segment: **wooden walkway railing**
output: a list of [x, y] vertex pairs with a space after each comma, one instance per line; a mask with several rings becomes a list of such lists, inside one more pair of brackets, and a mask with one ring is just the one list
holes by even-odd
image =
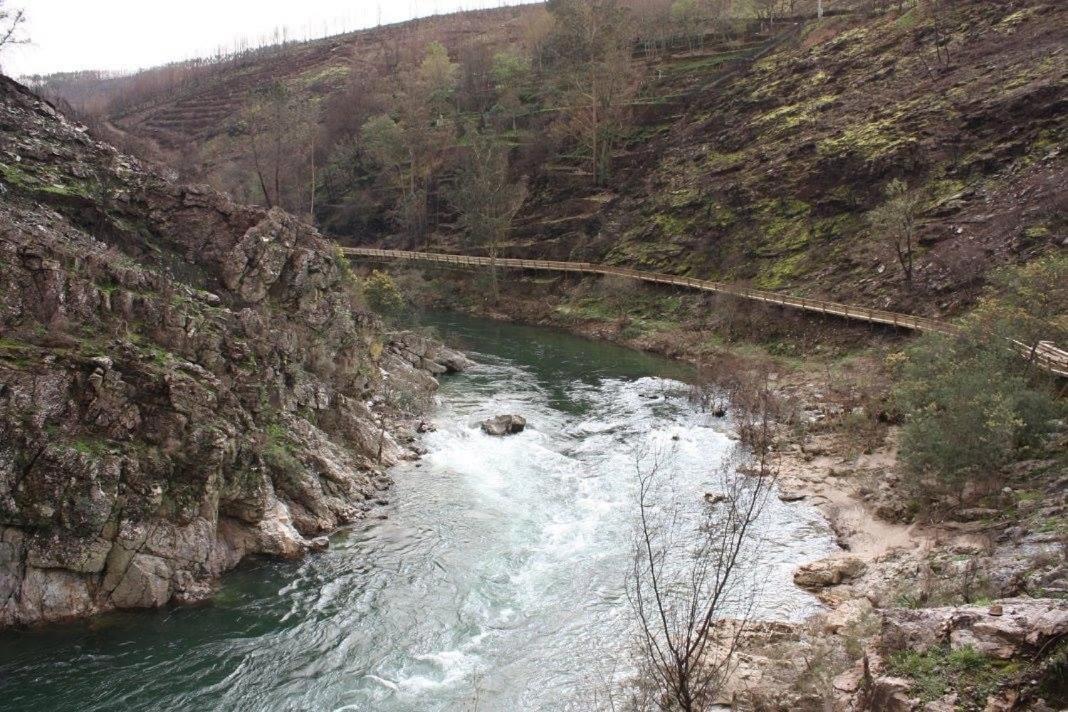
[[[622, 276], [646, 282], [679, 286], [702, 291], [724, 294], [759, 302], [850, 319], [888, 325], [921, 332], [957, 333], [958, 328], [946, 321], [839, 303], [812, 298], [794, 297], [774, 292], [687, 277], [601, 265], [593, 263], [507, 258], [496, 258], [496, 267], [505, 268]], [[440, 263], [469, 267], [493, 267], [494, 258], [455, 254], [360, 248], [342, 248], [343, 253], [349, 256]], [[1057, 348], [1049, 342], [1042, 342], [1036, 349], [1021, 343], [1014, 345], [1042, 368], [1060, 376], [1068, 376], [1068, 352]]]

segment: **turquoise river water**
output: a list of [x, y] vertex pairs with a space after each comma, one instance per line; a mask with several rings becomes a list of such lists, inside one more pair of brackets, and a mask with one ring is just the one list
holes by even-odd
[[[675, 487], [697, 498], [714, 486], [715, 467], [733, 447], [728, 420], [715, 420], [692, 406], [686, 396], [687, 369], [669, 361], [552, 331], [446, 315], [432, 320], [440, 333], [479, 362], [472, 372], [445, 378], [432, 419], [438, 430], [425, 436], [426, 457], [394, 469], [389, 501], [366, 520], [333, 535], [331, 549], [297, 562], [253, 560], [227, 576], [217, 597], [208, 605], [102, 616], [86, 623], [0, 634], [0, 710], [29, 712], [359, 710], [394, 712], [445, 710], [595, 710], [597, 692], [627, 672], [633, 640], [626, 585], [635, 520], [635, 448], [647, 444], [671, 446], [666, 467]], [[764, 540], [757, 611], [762, 616], [792, 620], [816, 609], [816, 601], [790, 583], [794, 566], [833, 551], [832, 536], [814, 508], [773, 498], [759, 526]], [[506, 439], [482, 435], [477, 424], [487, 416], [515, 412], [529, 419], [528, 431]]]

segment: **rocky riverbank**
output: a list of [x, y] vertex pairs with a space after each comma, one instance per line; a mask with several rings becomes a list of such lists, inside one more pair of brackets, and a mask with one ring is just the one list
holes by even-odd
[[85, 131], [16, 83], [0, 76], [0, 627], [63, 620], [117, 608], [144, 608], [209, 597], [218, 576], [252, 553], [292, 557], [327, 545], [322, 535], [361, 515], [388, 485], [387, 466], [414, 454], [411, 418], [436, 388], [435, 376], [464, 367], [465, 358], [414, 334], [389, 334], [365, 307], [348, 266], [313, 229], [283, 212], [242, 207], [205, 187], [178, 185], [171, 177], [90, 139]]
[[[631, 329], [627, 318], [577, 318], [567, 305], [577, 291], [593, 291], [581, 284], [558, 282], [543, 296], [531, 281], [508, 291], [495, 307], [480, 302], [452, 280], [441, 279], [424, 296], [489, 317], [551, 326], [684, 360], [703, 367], [711, 384], [735, 371], [754, 369], [766, 374], [773, 391], [790, 407], [796, 422], [781, 429], [776, 445], [780, 497], [786, 501], [804, 500], [821, 508], [842, 549], [835, 555], [798, 568], [794, 582], [818, 595], [827, 611], [802, 624], [758, 623], [747, 633], [736, 673], [720, 697], [722, 703], [757, 709], [955, 709], [983, 709], [989, 696], [991, 709], [1039, 708], [1057, 698], [1045, 686], [1049, 656], [1068, 633], [1068, 575], [1062, 535], [1048, 525], [1065, 511], [1064, 478], [1042, 477], [1018, 489], [1007, 485], [1001, 496], [1004, 508], [961, 510], [934, 517], [918, 516], [898, 472], [897, 429], [888, 413], [888, 382], [882, 357], [896, 347], [893, 333], [866, 334], [867, 350], [842, 345], [858, 338], [862, 330], [815, 322], [798, 330], [803, 354], [782, 358], [738, 339], [735, 346], [722, 343], [721, 335], [734, 326], [729, 308], [696, 298], [704, 306], [676, 326], [664, 325], [652, 332]], [[951, 674], [937, 696], [932, 691], [935, 684], [905, 663], [947, 667], [938, 656], [966, 656], [978, 650], [978, 665], [990, 673], [988, 682], [957, 690]], [[899, 620], [910, 617], [977, 621], [977, 634], [950, 636], [945, 625], [930, 623], [938, 642], [927, 652], [893, 635]], [[1011, 611], [1011, 626], [1021, 644], [1005, 656], [990, 660], [991, 640], [999, 639], [997, 610]], [[752, 331], [766, 337], [769, 313], [747, 313]], [[1046, 461], [1019, 464], [1017, 475], [1049, 467]], [[785, 330], [797, 327], [787, 314]]]

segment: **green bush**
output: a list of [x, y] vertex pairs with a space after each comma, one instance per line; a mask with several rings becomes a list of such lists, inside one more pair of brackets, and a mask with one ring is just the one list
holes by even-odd
[[912, 484], [934, 496], [952, 491], [962, 498], [967, 484], [993, 483], [1000, 468], [1015, 459], [1020, 449], [1038, 444], [1050, 431], [1059, 408], [1048, 390], [1033, 383], [1026, 363], [997, 338], [968, 334], [957, 338], [938, 335], [925, 335], [906, 353], [894, 394], [896, 403], [905, 416], [900, 456]]
[[1052, 257], [998, 272], [991, 280], [991, 291], [963, 323], [959, 336], [928, 334], [917, 341], [900, 364], [894, 397], [905, 418], [900, 455], [911, 485], [928, 499], [953, 491], [962, 502], [969, 486], [994, 485], [1000, 469], [1018, 457], [1023, 449], [1040, 446], [1064, 411], [1064, 403], [1055, 398], [1051, 378], [1029, 360], [1013, 342], [1027, 347], [1045, 339], [1063, 345], [1068, 339], [1068, 258]]
[[393, 317], [403, 313], [406, 308], [406, 302], [392, 277], [387, 273], [375, 270], [364, 280], [363, 290], [369, 306], [379, 314], [388, 317]]

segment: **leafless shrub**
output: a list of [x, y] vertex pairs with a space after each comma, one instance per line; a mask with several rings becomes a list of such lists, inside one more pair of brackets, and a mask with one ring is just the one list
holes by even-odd
[[618, 313], [620, 317], [625, 317], [628, 307], [633, 304], [635, 299], [643, 293], [644, 286], [640, 281], [622, 276], [609, 274], [602, 277], [597, 286], [597, 293], [603, 302]]
[[[636, 456], [639, 524], [635, 541], [629, 595], [639, 626], [641, 687], [647, 687], [650, 706], [663, 710], [707, 710], [713, 705], [735, 666], [737, 649], [747, 630], [756, 594], [742, 573], [753, 568], [760, 551], [753, 526], [762, 513], [775, 484], [777, 472], [772, 447], [778, 405], [765, 380], [739, 393], [735, 417], [749, 451], [744, 476], [733, 458], [721, 465], [723, 500], [703, 510], [695, 532], [687, 524], [685, 499], [665, 493], [663, 481], [664, 452], [639, 451]], [[732, 625], [721, 625], [728, 615]]]
[[5, 0], [0, 0], [0, 50], [9, 45], [22, 44], [28, 41], [19, 35], [20, 28], [22, 27], [26, 19], [24, 10], [20, 9], [7, 9]]

